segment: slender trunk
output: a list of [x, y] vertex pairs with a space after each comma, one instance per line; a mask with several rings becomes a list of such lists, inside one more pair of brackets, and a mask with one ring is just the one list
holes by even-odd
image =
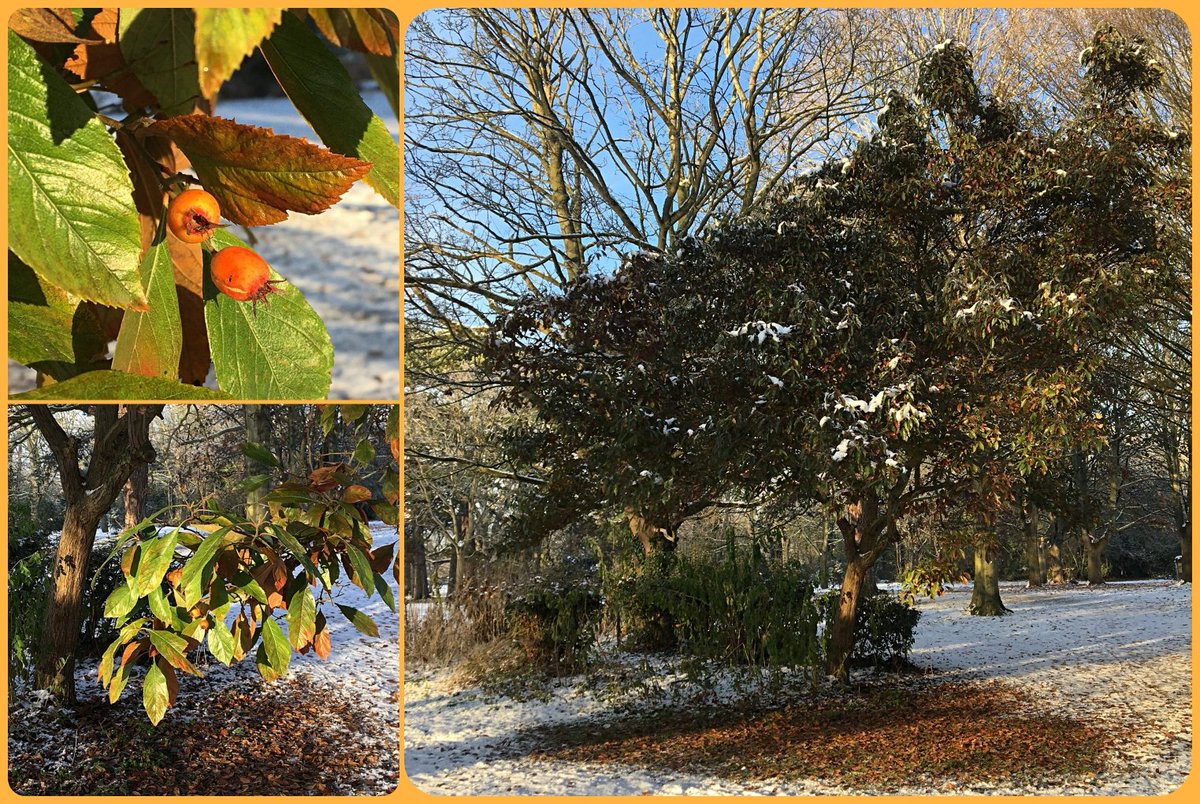
[[[246, 405], [244, 409], [245, 423], [245, 434], [247, 442], [264, 446], [263, 441], [267, 433], [268, 425], [267, 411], [260, 405]], [[265, 485], [247, 492], [245, 509], [247, 518], [253, 521], [259, 521], [265, 518], [267, 511], [265, 501], [267, 490]], [[247, 474], [254, 473], [254, 468], [247, 465]]]
[[90, 506], [69, 506], [66, 512], [51, 578], [50, 589], [51, 600], [43, 615], [40, 651], [36, 671], [36, 688], [50, 691], [55, 698], [70, 702], [75, 702], [74, 664], [81, 623], [83, 594], [91, 551], [102, 512]]
[[1083, 532], [1083, 544], [1086, 549], [1088, 566], [1088, 585], [1100, 585], [1104, 583], [1102, 560], [1106, 539], [1093, 540], [1090, 529], [1085, 528]]
[[1046, 566], [1042, 537], [1039, 531], [1038, 510], [1037, 505], [1030, 501], [1026, 500], [1022, 511], [1023, 518], [1024, 538], [1026, 551], [1027, 577], [1029, 587], [1040, 587], [1046, 582]]
[[124, 528], [133, 528], [144, 517], [145, 500], [148, 484], [148, 464], [139, 464], [134, 470], [125, 485], [123, 498], [124, 508]]
[[998, 551], [995, 545], [982, 541], [976, 544], [974, 551], [974, 576], [972, 600], [968, 608], [970, 614], [976, 616], [1001, 616], [1009, 611], [1004, 605], [1000, 596], [999, 581], [995, 565], [995, 559]]
[[864, 559], [856, 559], [847, 562], [837, 609], [830, 631], [826, 661], [826, 673], [835, 676], [840, 683], [847, 684], [849, 677], [849, 660], [854, 648], [856, 619], [859, 604], [863, 596], [863, 590], [870, 566]]
[[406, 527], [405, 532], [405, 548], [404, 552], [405, 574], [405, 596], [414, 600], [424, 600], [430, 597], [429, 581], [426, 552], [423, 535], [418, 527]]
[[1054, 516], [1048, 536], [1048, 541], [1045, 552], [1047, 581], [1051, 584], [1065, 584], [1066, 580], [1061, 551], [1062, 523], [1061, 518]]

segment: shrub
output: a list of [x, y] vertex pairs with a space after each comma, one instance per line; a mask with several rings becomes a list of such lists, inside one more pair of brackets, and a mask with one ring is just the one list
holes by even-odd
[[506, 632], [503, 595], [495, 587], [462, 587], [451, 600], [437, 600], [426, 603], [408, 603], [405, 609], [405, 664], [424, 664], [434, 666], [447, 666], [481, 646], [490, 644]]
[[[914, 639], [914, 631], [921, 614], [918, 610], [900, 601], [891, 595], [881, 593], [865, 596], [860, 602], [856, 618], [855, 645], [851, 657], [851, 663], [856, 666], [897, 667], [906, 664]], [[825, 633], [829, 633], [841, 592], [835, 589], [819, 596], [817, 600]]]
[[813, 666], [819, 659], [817, 632], [818, 615], [810, 577], [798, 564], [768, 565], [757, 546], [739, 555], [731, 541], [722, 560], [716, 561], [678, 557], [670, 567], [623, 579], [613, 604], [638, 619], [655, 610], [667, 615], [682, 654], [733, 665], [770, 666]]
[[26, 556], [12, 564], [9, 569], [8, 587], [9, 637], [8, 670], [10, 696], [19, 685], [31, 682], [41, 633], [41, 626], [49, 582], [48, 561], [43, 552], [39, 551]]
[[576, 671], [586, 663], [599, 624], [602, 599], [598, 588], [588, 581], [570, 582], [534, 582], [512, 596], [507, 605], [511, 636], [531, 664], [557, 675], [564, 675]]

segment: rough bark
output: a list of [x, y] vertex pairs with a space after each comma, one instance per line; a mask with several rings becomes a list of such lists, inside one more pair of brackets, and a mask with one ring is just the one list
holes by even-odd
[[424, 538], [417, 527], [406, 527], [405, 532], [404, 560], [405, 566], [405, 596], [414, 600], [424, 600], [430, 598], [430, 587]]
[[995, 562], [998, 551], [996, 545], [986, 542], [980, 542], [975, 545], [974, 554], [974, 575], [972, 599], [967, 611], [973, 616], [1001, 616], [1009, 612], [1001, 600], [998, 575], [996, 571]]
[[1062, 560], [1061, 547], [1062, 524], [1059, 518], [1055, 516], [1050, 531], [1050, 535], [1045, 553], [1047, 581], [1052, 584], [1066, 584], [1066, 577]]
[[[244, 409], [246, 442], [262, 445], [269, 429], [269, 421], [267, 411], [260, 405], [246, 405]], [[247, 491], [246, 500], [246, 517], [253, 521], [258, 521], [266, 517], [267, 511], [265, 501], [267, 491], [265, 485]], [[247, 474], [251, 473], [251, 467], [247, 465]]]
[[894, 523], [886, 512], [881, 512], [878, 500], [868, 497], [859, 502], [849, 505], [836, 522], [842, 535], [846, 559], [846, 566], [837, 607], [827, 643], [826, 672], [843, 684], [848, 683], [850, 659], [854, 648], [857, 612], [871, 570], [882, 551], [890, 544], [889, 535], [895, 535]]
[[1087, 557], [1088, 585], [1102, 585], [1104, 581], [1102, 562], [1106, 539], [1096, 539], [1089, 528], [1083, 528], [1081, 538]]
[[123, 498], [124, 508], [124, 529], [133, 528], [144, 516], [145, 500], [148, 484], [149, 465], [144, 463], [139, 463], [134, 469], [125, 485]]
[[[79, 643], [83, 595], [96, 528], [137, 466], [153, 462], [155, 455], [149, 441], [150, 422], [161, 413], [162, 406], [97, 406], [91, 408], [94, 419], [90, 450], [84, 451], [79, 439], [66, 433], [57, 422], [48, 406], [29, 407], [31, 418], [49, 444], [57, 465], [66, 505], [63, 527], [52, 570], [49, 595], [42, 623], [42, 634], [35, 671], [35, 686], [66, 702], [75, 702], [74, 669], [76, 651]], [[89, 455], [86, 468], [81, 465], [82, 455]]]

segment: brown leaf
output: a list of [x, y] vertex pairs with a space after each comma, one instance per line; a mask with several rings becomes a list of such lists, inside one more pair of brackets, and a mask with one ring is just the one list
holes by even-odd
[[322, 659], [328, 659], [331, 651], [331, 639], [326, 626], [326, 620], [322, 612], [318, 612], [316, 619], [316, 631], [312, 641], [312, 646], [315, 653]]
[[309, 15], [320, 31], [332, 42], [342, 47], [375, 55], [390, 56], [396, 52], [396, 44], [399, 40], [399, 23], [394, 13], [385, 9], [358, 8], [344, 9], [310, 9]]
[[343, 501], [349, 504], [353, 504], [371, 499], [372, 493], [369, 489], [364, 486], [355, 484], [346, 488], [343, 494]]
[[275, 134], [269, 129], [240, 124], [230, 119], [200, 115], [186, 115], [158, 121], [147, 128], [148, 133], [171, 138], [187, 156], [205, 189], [217, 197], [224, 217], [237, 224], [249, 226], [264, 225], [286, 220], [288, 211], [316, 214], [330, 207], [360, 178], [371, 169], [370, 163], [337, 154], [298, 138]]
[[177, 675], [173, 667], [162, 658], [156, 660], [157, 666], [164, 676], [166, 681], [168, 692], [168, 707], [174, 705], [179, 691], [179, 683]]
[[379, 547], [369, 551], [370, 564], [373, 571], [381, 575], [386, 572], [389, 566], [392, 562], [393, 555], [396, 544], [394, 542], [387, 545]]
[[117, 41], [118, 19], [118, 8], [101, 9], [89, 22], [89, 31], [95, 38], [81, 41], [65, 64], [66, 68], [84, 81], [94, 81], [104, 88], [122, 97], [128, 107], [136, 108], [157, 106], [158, 102], [154, 95], [142, 84], [130, 69]]
[[327, 491], [337, 486], [337, 481], [333, 479], [333, 475], [342, 469], [341, 463], [334, 465], [320, 467], [310, 473], [310, 487], [313, 491], [320, 492]]
[[17, 34], [34, 42], [59, 43], [78, 43], [92, 41], [75, 35], [75, 18], [69, 8], [50, 9], [46, 8], [28, 8], [15, 11], [10, 18], [9, 27]]

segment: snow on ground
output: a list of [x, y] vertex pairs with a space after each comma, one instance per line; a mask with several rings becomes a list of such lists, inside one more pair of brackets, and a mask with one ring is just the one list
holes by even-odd
[[[363, 182], [358, 182], [329, 211], [313, 216], [291, 212], [286, 222], [252, 229], [255, 249], [302, 293], [327, 326], [335, 353], [330, 399], [395, 400], [400, 394], [399, 345], [399, 212]], [[277, 133], [320, 141], [286, 97], [221, 101], [217, 113], [246, 124], [271, 128]], [[375, 91], [363, 92], [363, 99], [388, 126], [390, 132], [398, 139], [398, 124], [382, 93]], [[33, 388], [35, 372], [9, 360], [9, 389], [12, 394]], [[245, 240], [245, 229], [233, 227], [232, 231]], [[211, 371], [208, 386], [216, 387]]]
[[[342, 793], [383, 794], [394, 790], [399, 778], [399, 618], [376, 595], [367, 600], [363, 591], [343, 580], [334, 585], [333, 602], [360, 609], [374, 619], [380, 635], [372, 638], [356, 630], [334, 606], [324, 605], [332, 646], [329, 660], [320, 660], [312, 651], [303, 656], [293, 653], [286, 678], [270, 685], [270, 692], [287, 695], [288, 686], [298, 681], [302, 694], [323, 696], [364, 713], [355, 730], [339, 729], [332, 742], [381, 757], [376, 766], [362, 769]], [[203, 655], [196, 663], [205, 675], [202, 679], [180, 673], [180, 691], [175, 706], [168, 710], [164, 721], [174, 718], [192, 720], [214, 716], [206, 703], [217, 691], [228, 687], [261, 690], [266, 684], [257, 673], [252, 655], [228, 668]], [[72, 754], [77, 753], [79, 741], [103, 739], [104, 735], [76, 734], [72, 726], [37, 728], [38, 738], [9, 736], [9, 758], [37, 749], [50, 763], [70, 761], [65, 747], [73, 745]], [[97, 659], [81, 662], [75, 672], [78, 695], [82, 702], [106, 696], [97, 679]], [[397, 528], [373, 521], [369, 526], [375, 546], [398, 541]], [[122, 700], [135, 700], [140, 719], [141, 679], [131, 680]], [[36, 713], [42, 704], [34, 693], [16, 704]], [[386, 577], [395, 599], [399, 600], [399, 588], [389, 572]], [[320, 731], [329, 724], [313, 722], [312, 729]], [[33, 745], [44, 736], [52, 745]]]
[[[1121, 749], [1111, 770], [1089, 784], [1016, 789], [981, 786], [974, 792], [1060, 794], [1088, 793], [1161, 794], [1176, 789], [1189, 772], [1191, 745], [1190, 638], [1190, 587], [1166, 582], [1159, 584], [1112, 584], [1096, 589], [1074, 586], [1029, 590], [1006, 584], [1002, 594], [1013, 614], [1002, 618], [976, 618], [964, 613], [971, 589], [961, 587], [935, 600], [918, 603], [923, 612], [912, 656], [916, 665], [936, 669], [949, 679], [999, 679], [1017, 686], [1062, 714], [1103, 723], [1140, 725], [1143, 736]], [[577, 683], [562, 683], [548, 701], [519, 701], [486, 694], [477, 689], [453, 692], [444, 672], [411, 675], [405, 682], [405, 771], [414, 784], [426, 792], [462, 795], [559, 794], [617, 795], [648, 794], [825, 794], [850, 792], [827, 784], [802, 781], [769, 782], [749, 787], [711, 776], [669, 774], [640, 768], [530, 759], [517, 734], [530, 728], [609, 714], [613, 708]], [[895, 792], [925, 795], [942, 791], [915, 787]]]

